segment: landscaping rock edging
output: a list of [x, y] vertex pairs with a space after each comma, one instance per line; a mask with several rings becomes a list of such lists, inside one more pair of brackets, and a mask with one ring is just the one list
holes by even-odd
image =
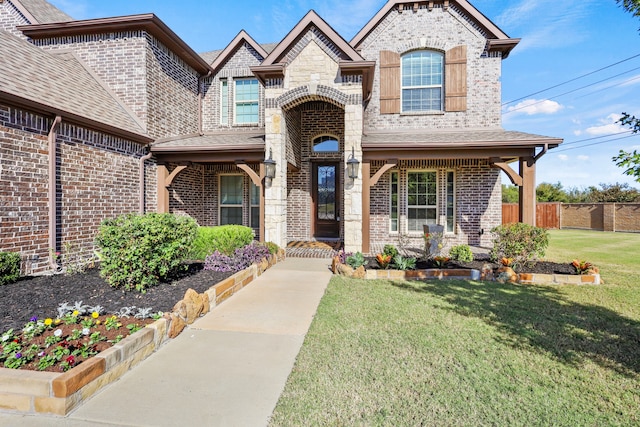
[[214, 285], [202, 294], [198, 294], [190, 288], [186, 293], [184, 299], [178, 302], [171, 313], [129, 336], [118, 343], [66, 372], [62, 373], [0, 368], [0, 411], [13, 413], [66, 415], [107, 385], [118, 379], [128, 371], [156, 351], [166, 342], [177, 335], [190, 323], [230, 297], [259, 276], [270, 267], [285, 259], [285, 252], [281, 249], [277, 254], [247, 268]]

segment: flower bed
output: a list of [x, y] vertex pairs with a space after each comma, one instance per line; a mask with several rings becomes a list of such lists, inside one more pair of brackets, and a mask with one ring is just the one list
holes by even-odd
[[[285, 258], [283, 250], [277, 256], [273, 255], [259, 263], [251, 266], [212, 286], [202, 294], [187, 292], [184, 299], [178, 302], [172, 312], [157, 320], [105, 350], [63, 373], [0, 368], [0, 410], [33, 414], [44, 413], [65, 416], [105, 386], [121, 377], [125, 373], [157, 350], [170, 338], [180, 333], [188, 323], [227, 299], [256, 278], [272, 265]], [[200, 303], [200, 313], [196, 309], [198, 299]], [[194, 293], [200, 297], [194, 299]]]

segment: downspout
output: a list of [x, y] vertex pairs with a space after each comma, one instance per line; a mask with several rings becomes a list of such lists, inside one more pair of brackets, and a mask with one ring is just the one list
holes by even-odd
[[63, 269], [57, 262], [56, 248], [57, 222], [57, 193], [56, 180], [57, 140], [57, 130], [62, 120], [61, 116], [57, 115], [54, 120], [48, 134], [48, 147], [49, 159], [48, 178], [49, 218], [49, 231], [48, 229], [49, 239], [48, 244], [50, 253], [49, 256], [49, 264], [55, 273], [60, 273]]
[[203, 91], [201, 88], [203, 80], [211, 76], [213, 71], [209, 70], [209, 72], [205, 75], [198, 77], [198, 89], [197, 87], [198, 93], [198, 134], [202, 136], [203, 134], [203, 130], [202, 107], [202, 99]]
[[144, 148], [150, 151], [139, 159], [139, 214], [145, 214], [145, 166], [144, 162], [152, 157], [152, 153], [149, 149], [149, 145]]

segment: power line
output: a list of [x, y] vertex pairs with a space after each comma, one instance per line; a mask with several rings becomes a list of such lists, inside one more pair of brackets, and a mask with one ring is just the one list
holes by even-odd
[[640, 75], [628, 79], [621, 82], [612, 84], [613, 85], [606, 86], [600, 89], [581, 95], [577, 97], [573, 98], [574, 100], [583, 98], [583, 97], [591, 95], [611, 88], [617, 86], [623, 85], [639, 79], [640, 79]]
[[620, 64], [640, 56], [640, 53], [635, 55], [612, 64], [571, 79], [566, 81], [536, 92], [511, 101], [506, 102], [501, 105], [504, 106], [527, 98], [547, 91], [564, 85], [588, 76], [612, 67]]
[[578, 143], [589, 141], [597, 139], [606, 138], [619, 135], [628, 134], [634, 132], [631, 130], [621, 132], [603, 135], [584, 139], [568, 142], [563, 143], [562, 146], [572, 145]]
[[555, 150], [552, 152], [557, 153], [587, 147], [601, 144], [605, 143], [619, 140], [624, 139], [631, 138], [636, 136], [640, 136], [640, 134], [631, 134], [633, 135], [622, 136], [624, 137], [615, 138], [603, 141], [595, 142], [590, 144], [586, 144], [581, 146], [567, 148], [558, 150]]
[[574, 89], [552, 97], [519, 107], [512, 108], [502, 114], [507, 114], [527, 108], [545, 102], [549, 100], [555, 99], [568, 94], [587, 88], [612, 79], [628, 73], [633, 71], [640, 70], [640, 66], [626, 71], [596, 82]]

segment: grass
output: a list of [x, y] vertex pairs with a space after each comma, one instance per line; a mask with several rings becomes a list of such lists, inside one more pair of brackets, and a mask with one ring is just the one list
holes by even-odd
[[420, 282], [390, 281], [366, 281], [334, 277], [331, 281], [271, 421], [272, 425], [567, 425], [638, 425], [640, 421], [640, 313], [638, 278], [634, 271], [634, 254], [640, 253], [640, 235], [616, 234], [561, 230], [552, 232], [548, 259], [567, 262], [574, 258], [585, 259], [601, 267], [606, 284], [601, 286], [526, 286], [466, 281]]

